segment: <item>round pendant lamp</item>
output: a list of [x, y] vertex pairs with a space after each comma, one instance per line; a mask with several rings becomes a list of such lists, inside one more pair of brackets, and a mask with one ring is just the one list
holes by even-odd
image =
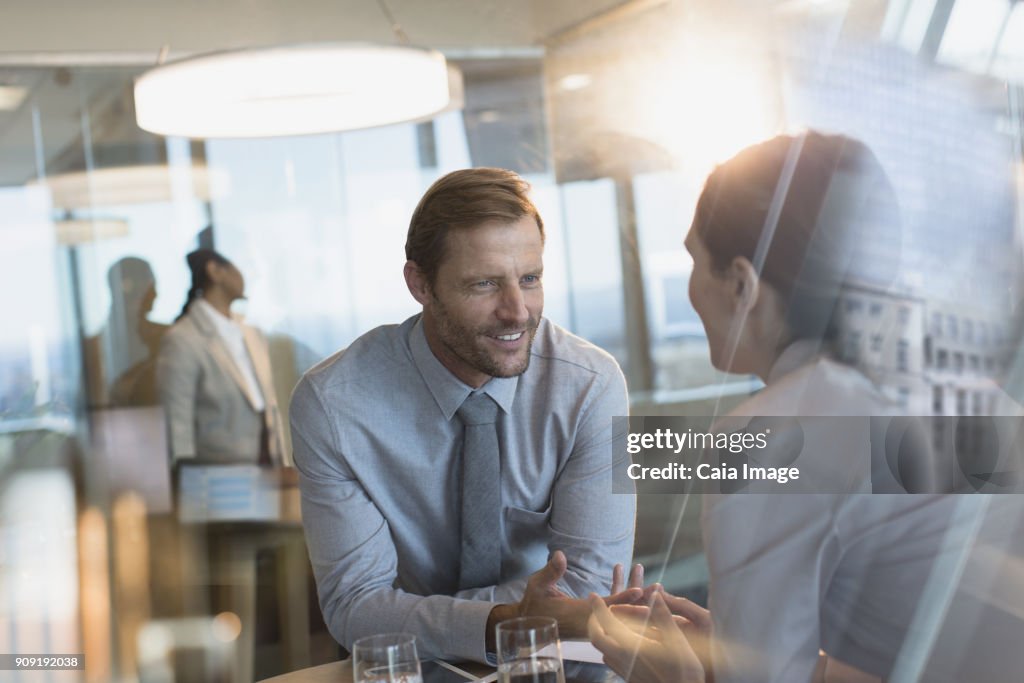
[[303, 45], [237, 50], [192, 57], [155, 67], [136, 79], [134, 91], [137, 124], [143, 129], [157, 134], [193, 138], [246, 138], [297, 135], [344, 131], [427, 119], [451, 107], [453, 90], [458, 91], [461, 85], [458, 73], [438, 51], [406, 46], [340, 43]]

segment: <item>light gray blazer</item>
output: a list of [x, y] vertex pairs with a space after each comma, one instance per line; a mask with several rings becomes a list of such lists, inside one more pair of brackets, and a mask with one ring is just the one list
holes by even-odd
[[[213, 322], [200, 306], [191, 306], [184, 317], [174, 324], [163, 338], [157, 364], [157, 375], [161, 400], [166, 412], [172, 464], [182, 461], [192, 461], [206, 464], [221, 463], [257, 463], [260, 454], [261, 417], [254, 407], [254, 399]], [[267, 343], [256, 329], [243, 324], [243, 335], [264, 399], [271, 457], [277, 463], [291, 466], [291, 457], [284, 447], [283, 426], [275, 395]]]

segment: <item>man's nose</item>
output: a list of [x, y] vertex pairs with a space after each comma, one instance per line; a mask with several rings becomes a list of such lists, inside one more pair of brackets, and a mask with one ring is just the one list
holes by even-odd
[[506, 323], [525, 324], [529, 319], [530, 315], [526, 305], [524, 294], [518, 283], [506, 287], [502, 290], [498, 308], [496, 314], [499, 320]]

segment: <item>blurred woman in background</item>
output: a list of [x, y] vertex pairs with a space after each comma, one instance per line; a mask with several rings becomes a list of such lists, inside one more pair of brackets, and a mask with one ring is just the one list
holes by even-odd
[[245, 295], [245, 281], [239, 269], [222, 255], [211, 249], [199, 249], [186, 256], [192, 278], [191, 287], [181, 314], [163, 339], [158, 364], [159, 393], [168, 418], [172, 465], [249, 463], [270, 466], [287, 464], [287, 455], [283, 444], [282, 423], [275, 396], [267, 344], [259, 332], [231, 315], [231, 304]]

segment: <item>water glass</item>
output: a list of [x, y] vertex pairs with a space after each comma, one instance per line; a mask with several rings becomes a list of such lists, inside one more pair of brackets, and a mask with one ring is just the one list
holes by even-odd
[[422, 677], [420, 663], [417, 653], [415, 636], [411, 634], [396, 633], [376, 635], [362, 638], [353, 643], [352, 654], [354, 673], [354, 683], [422, 683]]
[[500, 622], [496, 627], [496, 636], [499, 683], [565, 683], [561, 650], [556, 619], [547, 617], [523, 617]]

